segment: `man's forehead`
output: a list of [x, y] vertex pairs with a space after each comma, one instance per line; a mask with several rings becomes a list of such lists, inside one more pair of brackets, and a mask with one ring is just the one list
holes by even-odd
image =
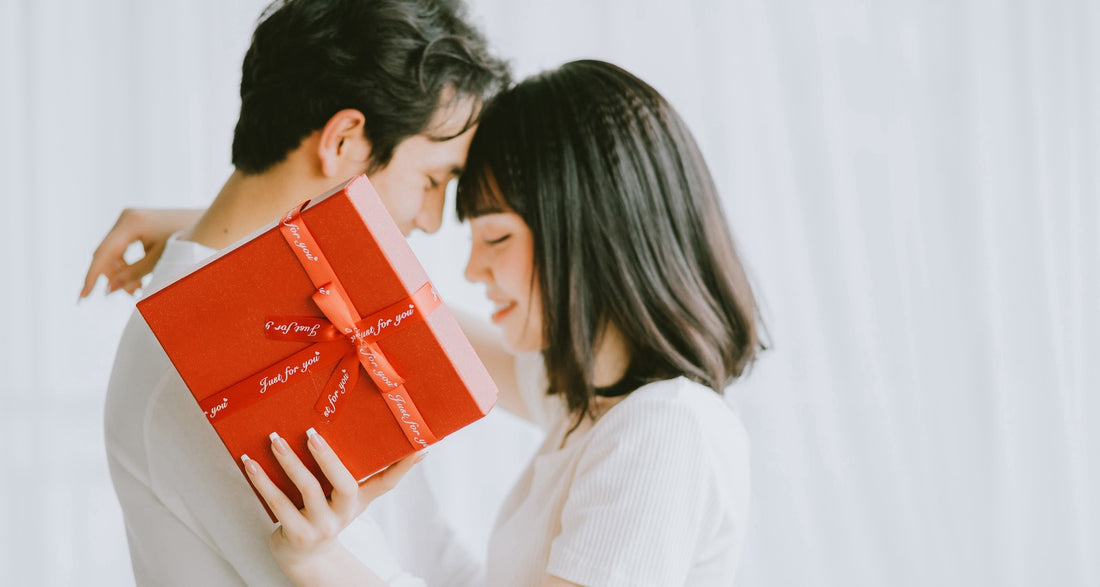
[[424, 134], [433, 141], [442, 142], [456, 138], [467, 133], [472, 133], [476, 125], [475, 121], [481, 107], [481, 101], [475, 97], [469, 96], [455, 97], [452, 91], [445, 91], [440, 100], [440, 105], [434, 113]]

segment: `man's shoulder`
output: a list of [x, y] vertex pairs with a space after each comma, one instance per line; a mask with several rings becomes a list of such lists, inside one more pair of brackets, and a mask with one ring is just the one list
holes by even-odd
[[[107, 391], [107, 420], [120, 413], [127, 418], [148, 417], [147, 408], [163, 388], [181, 389], [188, 394], [185, 384], [139, 310], [134, 308], [118, 343]], [[164, 254], [152, 272], [150, 283], [145, 294], [173, 280], [203, 258], [210, 249], [172, 237], [168, 243]]]
[[170, 237], [166, 243], [164, 252], [151, 273], [149, 282], [145, 289], [145, 296], [158, 290], [180, 278], [200, 263], [217, 253], [217, 251], [197, 243], [181, 239], [179, 232]]

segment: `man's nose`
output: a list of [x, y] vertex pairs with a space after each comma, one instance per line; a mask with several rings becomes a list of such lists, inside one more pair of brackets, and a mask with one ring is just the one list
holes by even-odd
[[415, 219], [415, 226], [424, 233], [431, 234], [437, 232], [441, 226], [443, 210], [445, 202], [445, 185], [440, 187], [426, 194], [421, 208]]

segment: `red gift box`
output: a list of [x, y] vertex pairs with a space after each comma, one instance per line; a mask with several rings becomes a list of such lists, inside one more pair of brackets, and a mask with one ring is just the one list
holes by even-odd
[[136, 305], [239, 467], [243, 453], [258, 461], [275, 483], [301, 508], [300, 494], [271, 454], [269, 433], [278, 432], [330, 490], [306, 446], [306, 430], [316, 428], [359, 481], [405, 456], [486, 415], [496, 400], [496, 387], [450, 312], [441, 303], [425, 272], [364, 175], [329, 193], [306, 203], [260, 233], [217, 255]]

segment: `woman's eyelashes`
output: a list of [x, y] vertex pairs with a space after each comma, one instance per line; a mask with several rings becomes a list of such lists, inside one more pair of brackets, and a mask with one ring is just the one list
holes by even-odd
[[494, 245], [502, 243], [512, 236], [511, 234], [505, 234], [497, 238], [491, 239], [485, 239], [485, 243], [489, 245]]

